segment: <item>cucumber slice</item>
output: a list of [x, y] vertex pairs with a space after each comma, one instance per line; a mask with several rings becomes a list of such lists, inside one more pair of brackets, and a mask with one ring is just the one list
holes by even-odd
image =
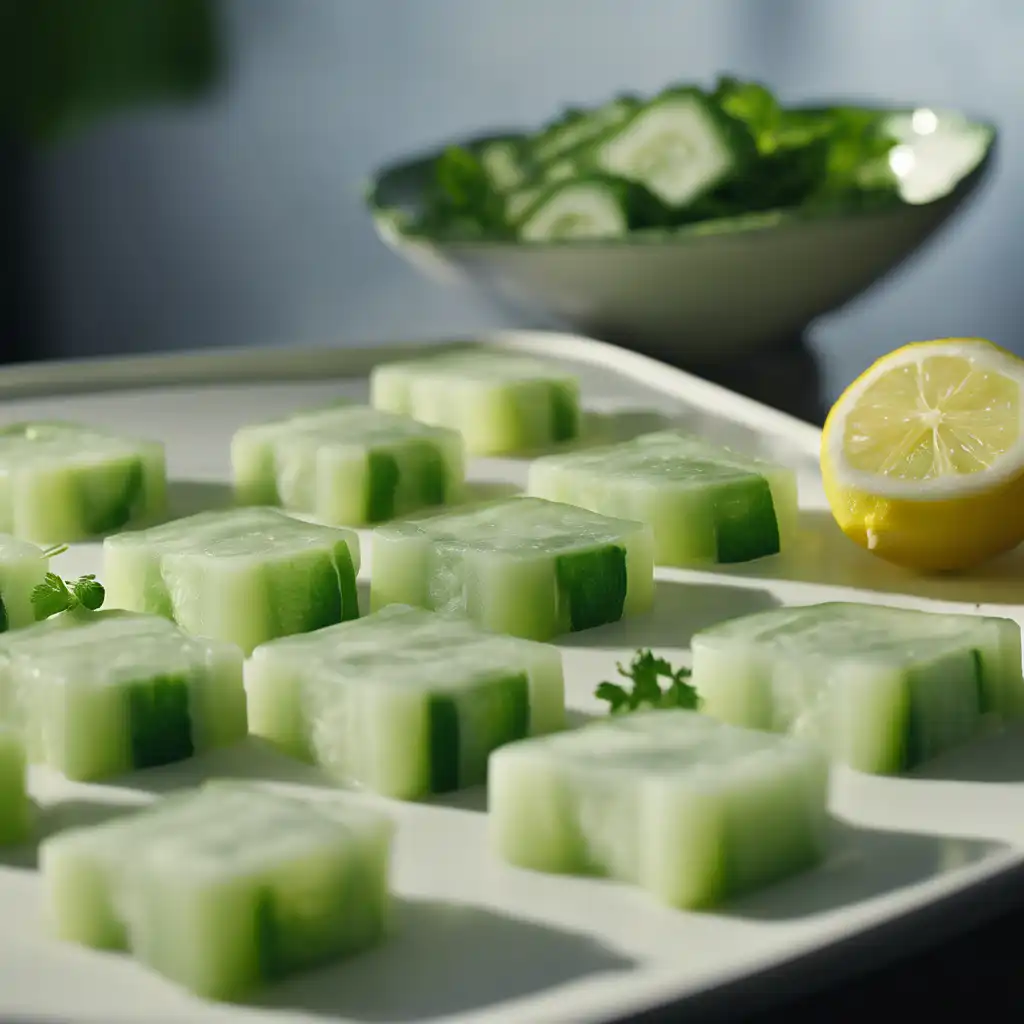
[[624, 197], [614, 184], [597, 180], [587, 181], [565, 181], [555, 185], [526, 215], [518, 224], [518, 235], [523, 241], [544, 242], [585, 239], [618, 238], [629, 230], [629, 220]]
[[528, 493], [550, 500], [567, 502], [610, 516], [639, 520], [651, 525], [654, 533], [656, 564], [675, 566], [740, 562], [775, 554], [787, 548], [795, 540], [798, 522], [797, 482], [794, 470], [750, 458], [679, 431], [659, 431], [621, 444], [543, 457], [530, 463]]
[[644, 186], [669, 208], [685, 208], [735, 176], [756, 157], [756, 145], [741, 124], [732, 120], [696, 89], [681, 89], [665, 93], [607, 132], [595, 146], [592, 157], [595, 166], [605, 173], [636, 182]]
[[328, 524], [362, 526], [459, 499], [464, 481], [463, 440], [457, 431], [421, 424], [410, 418], [362, 406], [339, 406], [303, 412], [282, 420], [244, 427], [232, 439], [232, 460], [236, 496], [244, 504], [279, 504], [293, 511], [309, 513]]
[[163, 445], [153, 442], [128, 440], [74, 424], [58, 422], [27, 422], [0, 428], [0, 529], [24, 540], [42, 543], [63, 543], [95, 537], [130, 524], [162, 515], [166, 502], [166, 471]]
[[561, 658], [558, 648], [485, 633], [467, 621], [393, 604], [365, 618], [298, 637], [284, 638], [258, 647], [245, 667], [251, 730], [291, 755], [317, 763], [342, 784], [354, 784], [392, 798], [410, 800], [485, 782], [486, 756], [503, 743], [564, 727], [564, 697]]
[[505, 218], [510, 225], [517, 226], [535, 207], [547, 194], [548, 187], [544, 185], [534, 185], [511, 191], [505, 198]]
[[81, 610], [2, 636], [0, 646], [0, 712], [5, 720], [21, 729], [32, 761], [43, 763], [74, 780], [87, 781], [182, 760], [204, 750], [236, 742], [248, 733], [241, 653], [234, 645], [190, 637], [164, 618], [112, 610], [93, 612]]
[[489, 143], [479, 149], [478, 156], [493, 188], [498, 192], [507, 192], [520, 186], [526, 181], [527, 171], [524, 163], [521, 144], [513, 140], [503, 140]]
[[[519, 186], [508, 191], [504, 197], [505, 220], [510, 228], [515, 228], [542, 203], [546, 202], [551, 195], [555, 185], [575, 179], [580, 175], [580, 168], [574, 160], [564, 159], [543, 168], [539, 175], [534, 173]], [[623, 182], [619, 182], [611, 187], [618, 201], [625, 204], [628, 213], [629, 196]]]
[[639, 108], [639, 102], [631, 97], [621, 97], [590, 111], [573, 112], [542, 134], [533, 147], [532, 156], [534, 163], [543, 166], [554, 162], [563, 156], [586, 145], [596, 139], [608, 130], [626, 121]]
[[0, 726], [0, 846], [19, 844], [27, 840], [31, 830], [31, 806], [27, 791], [26, 757], [22, 740], [15, 730]]
[[0, 632], [10, 629], [17, 629], [33, 624], [35, 617], [32, 595], [34, 588], [42, 582], [49, 569], [50, 560], [39, 547], [11, 536], [0, 534]]
[[355, 580], [360, 561], [358, 537], [350, 531], [302, 522], [276, 509], [259, 507], [206, 512], [144, 530], [120, 534], [104, 542], [104, 567], [108, 606], [161, 615], [174, 620], [188, 632], [235, 643], [247, 654], [259, 644], [277, 637], [306, 632], [359, 616]]
[[648, 609], [653, 601], [653, 538], [648, 525], [605, 517], [576, 507], [532, 498], [514, 498], [461, 511], [377, 527], [372, 536], [373, 578], [371, 584], [371, 604], [374, 610], [395, 603], [466, 615], [491, 631], [542, 641], [559, 634], [605, 624]]
[[468, 453], [478, 455], [499, 455], [533, 450], [578, 437], [580, 428], [579, 387], [577, 378], [543, 361], [484, 352], [457, 352], [377, 365], [371, 373], [371, 401], [375, 408], [411, 416], [424, 423], [456, 430], [462, 435]]
[[640, 712], [574, 730], [510, 744], [492, 753], [489, 766], [489, 833], [492, 848], [501, 859], [520, 867], [551, 873], [595, 873], [635, 884], [666, 904], [681, 908], [708, 908], [738, 893], [803, 870], [821, 859], [824, 849], [828, 779], [827, 759], [818, 751], [793, 739], [733, 727], [688, 710]]
[[987, 719], [1012, 719], [1024, 713], [1020, 626], [1011, 620], [985, 616], [930, 613], [875, 605], [828, 603], [769, 611], [727, 622], [697, 633], [693, 639], [693, 684], [702, 696], [704, 712], [736, 725], [794, 734], [825, 749], [834, 759], [864, 773], [897, 774], [977, 735]]
[[242, 999], [258, 986], [362, 950], [378, 942], [385, 934], [389, 907], [387, 880], [392, 827], [384, 815], [340, 801], [309, 803], [242, 784], [220, 782], [162, 800], [144, 811], [100, 825], [62, 832], [41, 844], [40, 862], [50, 923], [59, 938], [90, 947], [127, 950], [143, 963], [201, 997], [223, 1000]]

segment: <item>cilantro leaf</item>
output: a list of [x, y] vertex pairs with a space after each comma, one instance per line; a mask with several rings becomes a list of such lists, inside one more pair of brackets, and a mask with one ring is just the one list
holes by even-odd
[[[595, 696], [609, 704], [609, 711], [613, 714], [630, 712], [642, 708], [677, 708], [696, 710], [700, 705], [699, 694], [689, 682], [691, 671], [686, 666], [675, 670], [665, 658], [656, 657], [650, 649], [640, 649], [635, 654], [628, 668], [619, 663], [617, 669], [620, 676], [631, 681], [632, 687], [627, 687], [619, 683], [601, 682], [595, 690]], [[661, 680], [667, 680], [663, 690]]]
[[105, 598], [105, 589], [95, 578], [95, 574], [89, 574], [72, 581], [66, 581], [56, 574], [48, 571], [41, 583], [34, 587], [31, 596], [36, 622], [42, 621], [54, 615], [79, 607], [94, 611], [101, 607]]
[[89, 574], [79, 578], [71, 583], [71, 592], [79, 604], [89, 610], [94, 611], [102, 606], [105, 596], [105, 589], [96, 579], [94, 574]]
[[595, 694], [600, 700], [607, 701], [610, 705], [610, 711], [613, 713], [629, 703], [629, 695], [625, 688], [618, 684], [607, 682], [601, 682], [596, 689]]
[[36, 621], [40, 621], [71, 608], [76, 600], [69, 590], [64, 580], [54, 573], [48, 572], [45, 576], [43, 582], [35, 586], [31, 595]]

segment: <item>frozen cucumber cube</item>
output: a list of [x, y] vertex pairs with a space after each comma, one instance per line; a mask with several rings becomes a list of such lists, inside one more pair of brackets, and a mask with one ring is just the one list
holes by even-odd
[[376, 366], [371, 376], [372, 404], [378, 408], [411, 416], [420, 421], [460, 431], [469, 453], [483, 456], [532, 450], [577, 438], [580, 431], [579, 385], [575, 377], [543, 361], [500, 353], [463, 351]]
[[142, 811], [96, 826], [65, 831], [43, 842], [39, 855], [50, 923], [59, 938], [89, 947], [128, 951], [141, 962], [202, 997], [227, 1000], [239, 999], [260, 985], [364, 949], [383, 937], [388, 920], [388, 870], [392, 827], [388, 818], [364, 808], [341, 803], [307, 802], [238, 783], [215, 782], [192, 792], [171, 796]]
[[355, 784], [393, 798], [412, 799], [484, 783], [489, 752], [504, 743], [564, 727], [564, 691], [560, 651], [555, 647], [484, 632], [467, 620], [393, 604], [362, 619], [301, 636], [276, 640], [257, 648], [245, 669], [251, 731], [268, 739], [289, 754], [317, 763], [340, 782]]
[[556, 501], [565, 501], [611, 516], [640, 520], [651, 525], [654, 535], [656, 564], [675, 566], [740, 562], [778, 553], [795, 538], [798, 520], [796, 472], [714, 446], [683, 432], [670, 430], [645, 435], [624, 443], [589, 450], [543, 457], [530, 464], [528, 493]]
[[255, 505], [281, 505], [290, 510], [312, 514], [324, 523], [355, 526], [377, 523], [427, 507], [446, 504], [460, 498], [464, 477], [462, 436], [455, 431], [423, 424], [410, 418], [362, 406], [336, 406], [300, 413], [283, 420], [244, 427], [234, 435], [231, 451], [236, 494], [243, 503]]
[[32, 597], [33, 589], [42, 583], [49, 569], [49, 554], [33, 544], [19, 540], [12, 536], [0, 534], [0, 633], [30, 625], [36, 621]]
[[30, 830], [30, 803], [27, 791], [25, 750], [20, 735], [13, 729], [0, 725], [0, 846], [21, 843], [28, 838]]
[[113, 610], [90, 612], [82, 609], [0, 637], [0, 712], [4, 720], [22, 730], [30, 761], [46, 764], [71, 779], [85, 781], [183, 760], [194, 754], [242, 739], [248, 732], [241, 651], [232, 644], [190, 636], [165, 618]]
[[576, 507], [532, 497], [517, 497], [446, 514], [416, 518], [379, 527], [372, 534], [371, 606], [374, 610], [395, 603], [466, 615], [491, 631], [542, 641], [562, 633], [600, 626], [649, 609], [653, 601], [653, 538], [649, 525], [610, 518]]
[[693, 683], [702, 697], [704, 712], [736, 725], [793, 734], [820, 745], [837, 761], [866, 773], [887, 774], [902, 772], [975, 735], [986, 720], [1013, 718], [1024, 710], [1020, 626], [1009, 619], [963, 614], [942, 614], [874, 605], [838, 602], [778, 609], [736, 619], [699, 632], [692, 639]]
[[733, 895], [813, 865], [823, 854], [827, 820], [828, 763], [821, 751], [794, 739], [730, 726], [692, 711], [666, 710], [630, 714], [551, 736], [518, 741], [492, 753], [489, 768], [489, 833], [492, 847], [500, 858], [516, 866], [551, 873], [597, 874], [636, 884], [667, 904], [682, 908], [709, 907]]
[[0, 529], [25, 540], [41, 543], [64, 543], [94, 537], [136, 522], [162, 515], [166, 500], [165, 458], [163, 444], [123, 438], [74, 424], [59, 422], [29, 422], [0, 427]]
[[277, 637], [306, 632], [359, 616], [355, 580], [360, 558], [357, 535], [347, 530], [301, 522], [274, 508], [255, 507], [202, 513], [151, 528], [108, 537], [104, 545], [104, 580], [107, 590], [107, 606], [161, 615], [176, 620], [186, 631], [235, 643], [248, 654], [259, 644]]

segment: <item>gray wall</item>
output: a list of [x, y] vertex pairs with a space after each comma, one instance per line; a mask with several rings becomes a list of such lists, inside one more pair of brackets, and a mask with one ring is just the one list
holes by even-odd
[[1004, 130], [1001, 166], [983, 198], [899, 277], [815, 328], [815, 342], [829, 354], [830, 391], [880, 353], [908, 339], [957, 333], [984, 335], [1019, 348], [1024, 209], [1022, 143], [1024, 4], [1016, 0], [664, 0], [227, 0], [223, 8], [231, 61], [231, 78], [216, 98], [197, 109], [120, 119], [39, 160], [36, 197], [48, 328], [60, 355], [244, 344], [368, 342], [469, 331], [505, 321], [468, 293], [439, 287], [421, 278], [376, 241], [361, 203], [361, 184], [372, 167], [453, 134], [496, 124], [536, 123], [569, 101], [597, 101], [620, 89], [652, 90], [676, 78], [709, 78], [724, 69], [767, 80], [791, 101], [839, 96], [917, 101], [972, 109], [998, 120]]

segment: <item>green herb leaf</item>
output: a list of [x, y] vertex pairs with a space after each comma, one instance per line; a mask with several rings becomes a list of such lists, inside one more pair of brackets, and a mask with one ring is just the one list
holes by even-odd
[[43, 582], [39, 584], [33, 589], [31, 597], [36, 621], [41, 621], [72, 607], [76, 599], [69, 590], [63, 579], [53, 573], [46, 573]]
[[[690, 670], [684, 667], [675, 670], [666, 659], [657, 657], [648, 649], [639, 649], [627, 669], [620, 662], [617, 666], [618, 674], [632, 683], [630, 688], [618, 683], [601, 682], [595, 690], [595, 697], [608, 703], [612, 714], [634, 711], [642, 707], [657, 708], [677, 708], [696, 710], [700, 705], [700, 698], [695, 689], [689, 684]], [[662, 688], [661, 680], [666, 680], [666, 686]]]
[[89, 574], [79, 578], [71, 583], [71, 591], [78, 603], [87, 609], [93, 611], [101, 607], [105, 597], [105, 589], [96, 579], [94, 574]]
[[778, 147], [778, 132], [783, 116], [782, 110], [776, 99], [766, 87], [756, 82], [745, 82], [729, 76], [720, 78], [712, 97], [722, 111], [746, 125], [754, 139], [760, 152], [765, 154], [773, 152]]
[[69, 582], [54, 573], [47, 573], [43, 581], [33, 589], [31, 597], [36, 621], [42, 621], [54, 615], [79, 607], [94, 611], [102, 606], [105, 596], [105, 590], [92, 573]]
[[601, 682], [596, 689], [595, 694], [600, 700], [607, 701], [610, 705], [610, 711], [614, 713], [629, 702], [629, 695], [624, 687], [618, 684], [607, 682]]
[[50, 546], [42, 551], [40, 557], [45, 558], [50, 558], [55, 557], [67, 551], [69, 546], [65, 544]]

